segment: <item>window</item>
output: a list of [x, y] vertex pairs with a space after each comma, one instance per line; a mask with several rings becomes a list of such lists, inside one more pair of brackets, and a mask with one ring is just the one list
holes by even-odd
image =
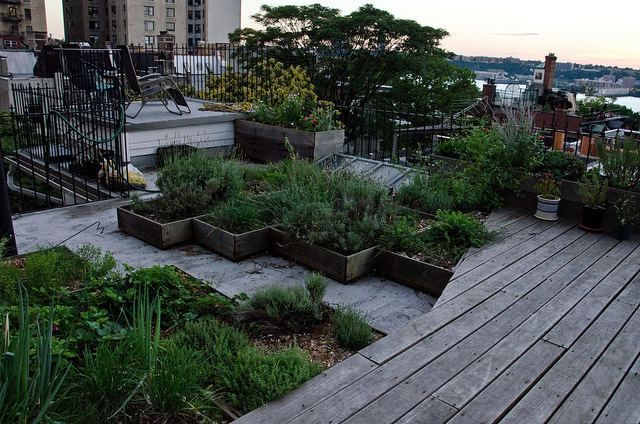
[[117, 44], [117, 37], [118, 36], [114, 35], [112, 37], [112, 44], [115, 45]]
[[188, 12], [188, 19], [191, 20], [193, 19], [193, 12], [194, 11], [190, 10]]
[[30, 20], [32, 19], [31, 14], [31, 9], [24, 9], [24, 12], [25, 20]]
[[145, 44], [148, 45], [153, 45], [155, 41], [155, 37], [153, 36], [145, 36]]
[[88, 7], [88, 16], [98, 16], [98, 8], [96, 7]]
[[99, 29], [99, 25], [98, 21], [89, 21], [89, 30], [97, 30]]
[[167, 8], [166, 11], [166, 16], [169, 17], [175, 17], [175, 9], [173, 8]]
[[154, 16], [154, 7], [152, 6], [144, 6], [144, 15], [147, 16]]
[[67, 21], [67, 26], [68, 28], [72, 28], [74, 27], [73, 22], [74, 21]]
[[175, 4], [175, 0], [167, 0], [165, 1], [169, 4]]
[[111, 14], [114, 15], [116, 14], [116, 7], [117, 6], [113, 5], [111, 7]]
[[195, 12], [195, 19], [197, 20], [201, 19], [201, 11], [197, 10]]
[[201, 2], [201, 0], [194, 0], [194, 6], [200, 6]]
[[112, 30], [117, 30], [117, 22], [116, 20], [112, 20]]
[[193, 6], [193, 0], [188, 0], [188, 6]]
[[105, 6], [104, 12], [107, 17], [109, 13], [109, 9], [106, 7]]
[[201, 25], [199, 24], [195, 24], [195, 33], [200, 33], [201, 31]]
[[4, 47], [7, 48], [16, 48], [18, 47], [18, 43], [17, 40], [4, 40]]
[[33, 32], [33, 30], [32, 26], [26, 26], [26, 32]]
[[192, 24], [188, 24], [188, 28], [187, 29], [189, 34], [192, 34], [193, 32], [193, 26]]
[[[144, 30], [147, 31], [153, 31], [154, 29], [154, 22], [152, 21], [144, 21]], [[153, 44], [152, 42], [151, 44]]]
[[169, 31], [175, 31], [175, 23], [173, 22], [167, 22], [166, 25], [166, 30]]
[[123, 4], [123, 13], [126, 13], [126, 4]]
[[27, 3], [31, 1], [29, 0], [23, 0], [23, 2]]
[[90, 43], [95, 44], [93, 45], [98, 45], [99, 43], [99, 36], [95, 35], [90, 35], [89, 38]]

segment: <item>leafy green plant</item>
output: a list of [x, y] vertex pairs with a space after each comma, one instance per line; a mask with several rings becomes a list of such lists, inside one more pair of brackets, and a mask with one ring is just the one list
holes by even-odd
[[313, 272], [310, 274], [305, 274], [305, 287], [312, 301], [318, 304], [322, 302], [328, 287], [328, 283], [319, 273]]
[[433, 222], [431, 227], [425, 231], [425, 239], [429, 242], [434, 243], [438, 249], [446, 251], [453, 257], [455, 263], [468, 248], [473, 246], [477, 247], [481, 246], [491, 239], [492, 235], [485, 227], [471, 216], [467, 216], [460, 212], [442, 210], [437, 212], [437, 221]]
[[416, 220], [410, 217], [402, 216], [393, 220], [389, 226], [384, 231], [380, 238], [380, 245], [387, 250], [404, 252], [408, 254], [412, 254], [420, 251], [424, 249], [424, 240], [417, 233], [418, 229]]
[[167, 164], [158, 174], [157, 185], [163, 195], [148, 202], [143, 201], [137, 197], [133, 197], [131, 207], [135, 213], [150, 216], [161, 222], [166, 222], [204, 214], [210, 208], [218, 201], [239, 195], [245, 187], [244, 172], [237, 160], [227, 159], [221, 155], [209, 156], [202, 154], [194, 154], [187, 157], [177, 158]]
[[614, 208], [616, 212], [617, 221], [623, 226], [630, 225], [634, 224], [640, 215], [637, 211], [637, 204], [635, 196], [629, 193], [625, 193], [618, 201], [614, 203]]
[[592, 208], [600, 207], [604, 206], [606, 199], [606, 195], [608, 187], [608, 180], [602, 178], [597, 170], [594, 170], [586, 173], [578, 184], [577, 189], [577, 193], [585, 206]]
[[365, 315], [350, 306], [338, 306], [331, 318], [332, 332], [338, 344], [350, 350], [358, 350], [363, 348], [370, 344], [373, 340], [373, 329], [367, 324]]
[[292, 95], [280, 101], [274, 106], [262, 102], [258, 102], [255, 108], [251, 113], [252, 120], [266, 124], [273, 125], [278, 125], [308, 131], [327, 131], [341, 128], [341, 123], [337, 120], [338, 112], [334, 108], [332, 103], [324, 101], [313, 102], [298, 95]]
[[540, 164], [533, 169], [533, 173], [552, 173], [557, 180], [564, 180], [562, 179], [578, 181], [586, 171], [586, 164], [580, 159], [573, 154], [567, 153], [560, 150], [554, 150], [543, 154]]
[[261, 203], [255, 202], [251, 199], [246, 199], [232, 198], [225, 202], [217, 205], [204, 217], [204, 221], [224, 230], [234, 233], [243, 233], [265, 227], [271, 224], [268, 211], [263, 211], [260, 207]]
[[616, 140], [612, 143], [597, 142], [600, 163], [604, 173], [609, 179], [611, 186], [622, 189], [633, 190], [638, 190], [640, 185], [640, 143], [636, 140], [630, 137], [623, 140], [616, 136]]
[[542, 173], [538, 178], [538, 180], [534, 186], [534, 188], [539, 194], [541, 196], [546, 199], [555, 199], [559, 197], [561, 193], [560, 188], [561, 182], [556, 180], [552, 173]]
[[[326, 317], [325, 313], [327, 308], [322, 303], [322, 299], [314, 298], [323, 290], [317, 290], [312, 293], [303, 285], [298, 285], [288, 288], [281, 285], [273, 285], [264, 290], [256, 292], [244, 303], [240, 305], [235, 315], [237, 321], [243, 324], [249, 324], [253, 327], [263, 332], [296, 332], [302, 329], [307, 329], [320, 322]], [[308, 285], [314, 289], [318, 289], [320, 285], [316, 281]]]
[[[49, 318], [43, 331], [38, 324], [34, 332], [30, 320], [28, 293], [20, 288], [19, 307], [19, 322], [17, 335], [11, 336], [9, 332], [9, 321], [7, 317], [2, 332], [2, 339], [0, 363], [0, 422], [7, 423], [31, 423], [35, 424], [47, 420], [49, 413], [54, 410], [60, 400], [57, 396], [62, 384], [68, 373], [71, 365], [64, 372], [61, 368], [61, 355], [54, 364], [51, 349], [53, 326], [52, 321], [53, 307], [50, 308]], [[30, 352], [31, 343], [35, 344], [36, 357], [35, 362], [31, 363]]]

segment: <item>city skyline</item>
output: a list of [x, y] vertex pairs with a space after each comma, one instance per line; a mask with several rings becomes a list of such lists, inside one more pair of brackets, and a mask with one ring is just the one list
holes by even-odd
[[[472, 56], [515, 57], [525, 60], [544, 60], [544, 56], [550, 52], [556, 53], [559, 62], [625, 67], [640, 69], [640, 39], [629, 24], [604, 25], [594, 24], [594, 16], [599, 16], [592, 8], [578, 7], [574, 4], [547, 0], [540, 0], [536, 3], [524, 3], [510, 4], [503, 8], [493, 8], [482, 2], [463, 0], [454, 0], [428, 5], [414, 0], [401, 2], [385, 0], [356, 1], [352, 0], [322, 0], [321, 5], [340, 9], [344, 15], [367, 3], [391, 13], [397, 18], [415, 20], [421, 24], [447, 30], [451, 35], [442, 41], [442, 47], [459, 55]], [[261, 4], [278, 5], [309, 5], [315, 1], [275, 0], [242, 0], [242, 27], [256, 27], [256, 23], [249, 17], [258, 12]], [[62, 4], [60, 0], [46, 0], [48, 30], [54, 37], [62, 38]], [[630, 7], [621, 9], [634, 16], [633, 9], [640, 12], [640, 7], [636, 3], [622, 2]]]

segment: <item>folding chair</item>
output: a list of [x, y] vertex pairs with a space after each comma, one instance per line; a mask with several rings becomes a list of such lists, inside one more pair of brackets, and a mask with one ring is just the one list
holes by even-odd
[[[126, 109], [135, 101], [141, 101], [141, 106], [133, 116], [127, 115], [131, 119], [135, 119], [149, 100], [160, 100], [167, 110], [172, 113], [180, 115], [184, 113], [191, 113], [190, 108], [183, 94], [172, 78], [158, 74], [149, 74], [138, 78], [129, 50], [126, 45], [121, 45], [116, 47], [120, 52], [121, 71], [124, 72], [129, 88], [135, 94], [129, 97]], [[176, 110], [169, 107], [172, 102]]]

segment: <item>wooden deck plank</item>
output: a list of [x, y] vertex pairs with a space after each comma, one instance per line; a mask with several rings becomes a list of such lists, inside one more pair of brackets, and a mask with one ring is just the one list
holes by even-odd
[[640, 392], [640, 356], [635, 362], [631, 369], [615, 392], [603, 411], [595, 422], [597, 424], [638, 424], [640, 421], [640, 402], [638, 402], [638, 395]]
[[[602, 282], [593, 288], [578, 305], [577, 305], [543, 338], [548, 341], [564, 347], [570, 347], [584, 330], [588, 324], [595, 319], [625, 287], [627, 282], [634, 277], [640, 268], [640, 248], [628, 243], [620, 243], [605, 257], [612, 260], [623, 258], [622, 262], [604, 278]], [[633, 301], [633, 296], [625, 295], [628, 300]], [[635, 247], [634, 251], [628, 252]]]
[[352, 383], [375, 369], [376, 365], [361, 355], [356, 354], [326, 371], [280, 399], [269, 403], [234, 421], [239, 424], [246, 423], [279, 424], [294, 418], [328, 397], [338, 390]]
[[[446, 422], [452, 424], [459, 423], [463, 424], [474, 423], [486, 423], [495, 422], [513, 405], [518, 402], [520, 396], [530, 390], [536, 381], [536, 376], [543, 375], [556, 361], [564, 353], [565, 349], [543, 341], [539, 341], [522, 356], [485, 390], [479, 394], [476, 398], [451, 419]], [[526, 423], [530, 424], [534, 421], [521, 421], [520, 424]]]
[[[374, 422], [392, 422], [406, 413], [457, 376], [478, 358], [485, 358], [500, 340], [507, 336], [539, 309], [544, 302], [554, 297], [561, 287], [544, 282], [529, 294], [518, 299], [504, 311], [473, 333], [458, 343], [454, 340], [447, 342], [451, 349], [395, 387], [358, 412], [345, 422], [352, 424], [358, 423], [362, 424]], [[448, 398], [436, 396], [441, 400], [455, 407], [460, 407]], [[511, 356], [512, 352], [505, 351], [510, 365], [519, 355]], [[464, 381], [460, 389], [474, 394], [472, 387], [465, 387]], [[530, 346], [538, 340], [528, 335], [522, 340], [531, 339]], [[545, 333], [541, 330], [538, 335], [538, 339]], [[441, 331], [447, 334], [448, 327]], [[529, 348], [525, 347], [522, 352]]]
[[[434, 393], [434, 396], [457, 408], [463, 407], [474, 395], [482, 390], [510, 366], [519, 357], [535, 343], [558, 321], [564, 316], [570, 308], [582, 298], [584, 289], [591, 287], [602, 274], [598, 272], [592, 273], [581, 273], [585, 265], [591, 263], [595, 254], [615, 245], [613, 239], [607, 238], [602, 245], [595, 245], [547, 279], [531, 293], [527, 295], [542, 303], [546, 298], [551, 299], [530, 316], [512, 332], [506, 335], [488, 352], [475, 360], [473, 364], [458, 374], [444, 386]], [[606, 272], [617, 264], [609, 264], [602, 260], [596, 271]], [[559, 274], [568, 275], [575, 273], [575, 280], [568, 279], [564, 282], [557, 278]], [[588, 260], [587, 264], [582, 262]]]
[[484, 226], [491, 230], [497, 230], [502, 229], [511, 224], [521, 219], [531, 216], [531, 214], [525, 211], [523, 208], [515, 206], [507, 206], [502, 208], [493, 210], [486, 219]]
[[[587, 372], [621, 330], [629, 318], [637, 308], [624, 301], [612, 302], [558, 361], [514, 407], [504, 418], [500, 423], [539, 423], [546, 422]], [[629, 285], [622, 294], [626, 292], [630, 295], [638, 295], [638, 288]]]
[[[563, 221], [558, 224], [548, 228], [530, 239], [504, 252], [490, 260], [477, 266], [473, 270], [458, 277], [454, 275], [436, 303], [435, 308], [458, 296], [475, 285], [480, 284], [488, 278], [515, 264], [519, 268], [524, 268], [527, 263], [531, 268], [548, 257], [549, 253], [560, 250], [563, 245], [569, 244], [571, 239], [579, 238], [580, 234], [575, 231], [575, 224]], [[573, 227], [575, 232], [567, 234]]]
[[506, 227], [497, 237], [494, 241], [480, 248], [477, 248], [465, 255], [462, 262], [455, 268], [456, 276], [458, 277], [465, 274], [481, 264], [488, 261], [501, 253], [526, 241], [535, 236], [539, 231], [535, 225], [544, 226], [541, 221], [532, 217], [528, 216]]
[[[398, 424], [427, 424], [442, 423], [447, 421], [451, 417], [457, 413], [456, 409], [439, 400], [432, 397], [430, 397], [424, 401], [395, 423]], [[368, 424], [378, 423], [378, 421], [374, 421]]]
[[[640, 340], [640, 311], [636, 311], [620, 333], [582, 380], [549, 421], [549, 423], [563, 424], [572, 422], [579, 423], [589, 423], [594, 421], [605, 406], [609, 398], [633, 364], [638, 354], [638, 340]], [[635, 283], [640, 285], [640, 276]], [[640, 397], [640, 391], [636, 394]]]
[[[432, 310], [426, 315], [415, 320], [407, 326], [361, 351], [361, 353], [376, 363], [382, 363], [387, 361], [452, 321], [456, 318], [503, 290], [505, 285], [516, 283], [509, 290], [519, 296], [531, 290], [543, 280], [565, 264], [561, 261], [553, 259], [553, 254], [557, 254], [558, 250], [564, 247], [567, 261], [574, 255], [579, 255], [586, 245], [570, 242], [577, 237], [586, 234], [575, 227], [572, 232], [566, 233], [560, 239], [555, 239], [541, 250], [535, 250], [532, 254], [536, 261], [542, 261], [537, 268], [521, 261], [489, 277], [485, 283], [476, 285], [464, 293]], [[589, 235], [589, 239], [594, 243], [597, 236]], [[532, 268], [536, 269], [538, 274], [531, 273]]]

